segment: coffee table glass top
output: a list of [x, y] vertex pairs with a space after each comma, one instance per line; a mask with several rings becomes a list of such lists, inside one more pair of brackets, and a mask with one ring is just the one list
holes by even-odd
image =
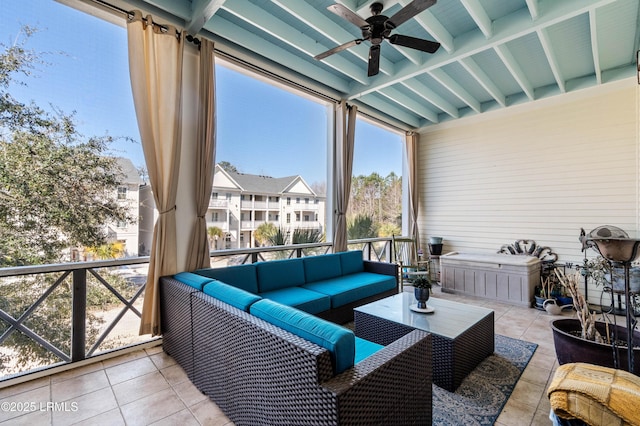
[[411, 310], [409, 306], [417, 302], [412, 292], [403, 292], [356, 308], [355, 311], [364, 313], [426, 331], [445, 337], [454, 339], [467, 330], [473, 325], [493, 312], [489, 309], [431, 297], [426, 306], [435, 308], [433, 313], [418, 313]]

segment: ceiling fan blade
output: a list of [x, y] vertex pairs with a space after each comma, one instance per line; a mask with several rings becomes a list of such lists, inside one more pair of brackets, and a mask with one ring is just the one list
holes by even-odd
[[437, 0], [414, 0], [403, 8], [388, 19], [385, 24], [390, 30], [399, 26], [403, 23], [435, 4]]
[[357, 39], [352, 41], [351, 41], [338, 46], [319, 54], [315, 56], [314, 55], [314, 59], [319, 60], [321, 60], [333, 54], [344, 50], [356, 45], [360, 44], [363, 40], [361, 39]]
[[375, 75], [379, 73], [380, 51], [380, 45], [372, 45], [370, 48], [368, 64], [368, 76], [370, 77]]
[[327, 7], [328, 10], [337, 15], [359, 27], [359, 28], [368, 27], [369, 23], [364, 19], [360, 16], [343, 5], [341, 4], [334, 4]]
[[415, 49], [429, 53], [434, 53], [440, 48], [440, 43], [434, 41], [426, 40], [408, 36], [395, 34], [388, 37], [390, 43], [410, 48]]

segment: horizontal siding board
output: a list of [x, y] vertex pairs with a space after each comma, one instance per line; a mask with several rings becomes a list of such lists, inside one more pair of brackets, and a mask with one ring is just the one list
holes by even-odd
[[563, 262], [580, 262], [583, 257], [578, 237], [581, 228], [588, 230], [603, 224], [612, 224], [634, 234], [638, 229], [638, 122], [634, 81], [611, 89], [602, 87], [576, 97], [562, 96], [537, 102], [537, 107], [523, 109], [517, 113], [508, 111], [485, 114], [486, 118], [470, 120], [462, 119], [453, 124], [435, 125], [421, 131], [418, 153], [418, 178], [420, 190], [419, 228], [424, 242], [431, 236], [444, 236], [444, 251], [496, 252], [503, 244], [509, 244], [518, 239], [532, 239], [555, 250]]

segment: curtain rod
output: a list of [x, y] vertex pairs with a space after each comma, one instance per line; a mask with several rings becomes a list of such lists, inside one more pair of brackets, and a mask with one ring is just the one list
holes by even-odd
[[[127, 19], [132, 19], [134, 15], [133, 11], [130, 11], [109, 3], [103, 0], [89, 0], [92, 2], [100, 5], [106, 8], [116, 12], [127, 17]], [[199, 47], [201, 43], [199, 39], [189, 34], [185, 37], [187, 41], [191, 42]], [[167, 32], [169, 28], [167, 25], [160, 24], [156, 22], [152, 21], [150, 24], [159, 28], [164, 32]], [[143, 17], [142, 16], [142, 20], [148, 24], [147, 18]], [[181, 31], [176, 31], [178, 38], [181, 34]]]

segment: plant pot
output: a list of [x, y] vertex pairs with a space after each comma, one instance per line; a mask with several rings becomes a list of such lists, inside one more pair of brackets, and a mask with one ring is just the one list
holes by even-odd
[[429, 239], [429, 243], [433, 245], [442, 244], [443, 237], [430, 237]]
[[536, 295], [535, 297], [534, 295], [535, 301], [535, 308], [540, 310], [544, 310], [544, 309], [543, 305], [546, 299], [545, 297], [541, 297]]
[[441, 255], [443, 246], [443, 244], [430, 244], [432, 243], [428, 244], [430, 253], [432, 255], [437, 256]]
[[[614, 365], [612, 345], [587, 340], [569, 333], [582, 331], [579, 319], [559, 319], [551, 322], [557, 359], [560, 365], [568, 363], [583, 362], [628, 371], [628, 355], [626, 346], [617, 348], [618, 367]], [[627, 336], [627, 329], [622, 326], [609, 325], [610, 329], [618, 339], [626, 342]], [[640, 375], [640, 349], [635, 348], [634, 353], [634, 371], [635, 375]], [[602, 335], [606, 335], [605, 322], [596, 322], [596, 328]], [[634, 331], [634, 346], [640, 345], [640, 331]]]
[[426, 309], [427, 307], [426, 303], [428, 300], [430, 296], [430, 289], [428, 288], [414, 288], [414, 295], [418, 303], [417, 304], [417, 308], [420, 309]]

